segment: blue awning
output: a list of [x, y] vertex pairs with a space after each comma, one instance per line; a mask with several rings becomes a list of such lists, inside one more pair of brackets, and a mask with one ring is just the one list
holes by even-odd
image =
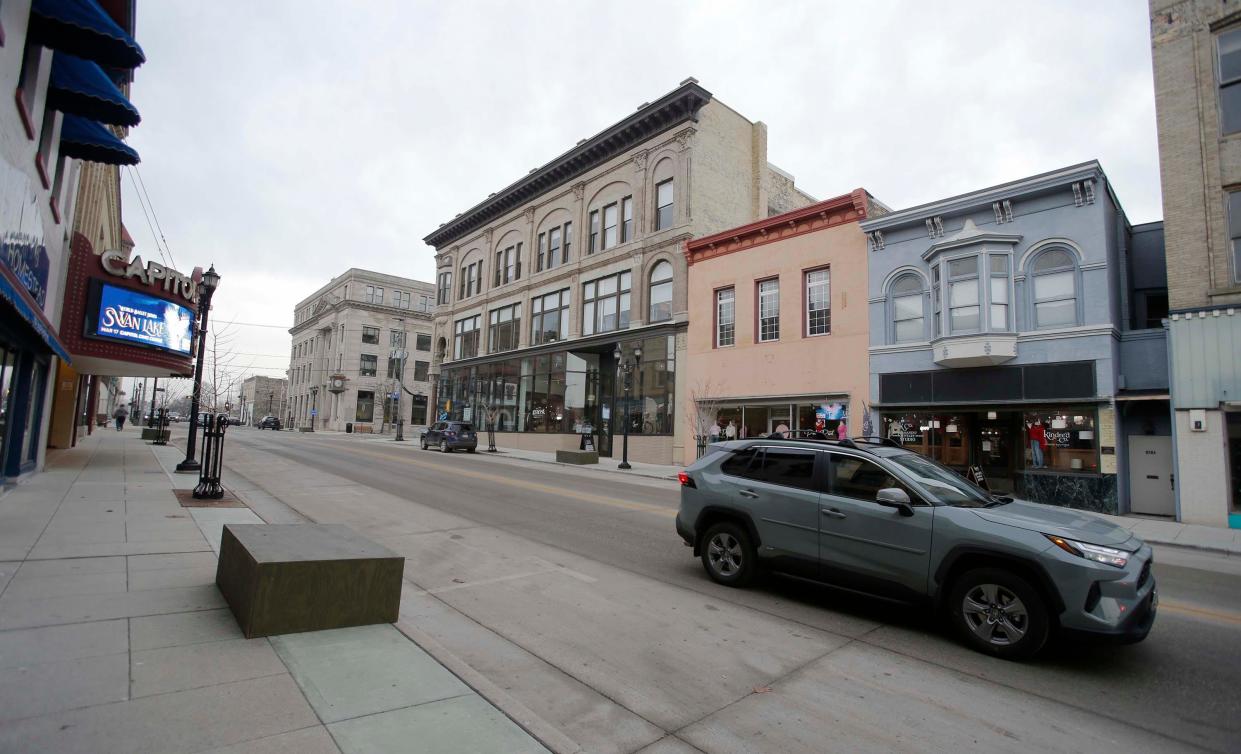
[[140, 114], [98, 64], [63, 52], [56, 52], [53, 58], [48, 95], [48, 105], [52, 108], [68, 114], [80, 115], [95, 121], [121, 126], [136, 126], [140, 121]]
[[33, 0], [28, 37], [46, 47], [93, 61], [108, 67], [130, 69], [138, 67], [145, 61], [145, 55], [137, 43], [101, 8], [96, 0]]
[[112, 165], [134, 165], [140, 161], [138, 153], [115, 136], [104, 126], [97, 122], [75, 115], [64, 115], [61, 133], [61, 146], [60, 153], [68, 157]]
[[53, 332], [49, 329], [40, 313], [35, 308], [31, 306], [17, 286], [12, 283], [6, 274], [0, 271], [0, 297], [13, 306], [19, 314], [47, 346], [54, 353], [67, 363], [71, 363], [71, 357]]

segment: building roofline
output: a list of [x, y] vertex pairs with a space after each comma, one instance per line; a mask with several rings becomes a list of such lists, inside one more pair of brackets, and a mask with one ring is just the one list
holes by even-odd
[[[863, 222], [862, 229], [866, 232], [921, 222], [928, 216], [955, 214], [1023, 193], [1028, 193], [1091, 177], [1107, 177], [1097, 159], [981, 189], [963, 194], [895, 211]], [[1116, 207], [1121, 207], [1111, 191], [1108, 181], [1108, 190]]]
[[674, 90], [577, 145], [460, 214], [423, 238], [427, 244], [439, 248], [456, 241], [538, 196], [612, 159], [653, 136], [686, 121], [697, 121], [698, 111], [712, 99], [712, 94], [698, 83], [696, 79], [689, 78]]
[[[724, 244], [732, 247], [723, 253], [751, 248], [767, 243], [771, 243], [804, 232], [819, 230], [865, 219], [869, 210], [869, 204], [874, 201], [873, 197], [865, 188], [857, 188], [852, 192], [831, 198], [797, 209], [690, 241], [686, 244], [685, 255], [690, 264], [699, 261], [695, 257]], [[819, 215], [823, 223], [810, 227], [807, 222]], [[794, 229], [794, 233], [770, 232], [778, 229], [782, 231], [786, 228]]]
[[427, 282], [362, 268], [352, 267], [339, 274], [334, 276], [326, 283], [312, 293], [297, 302], [294, 307], [294, 311], [305, 305], [312, 303], [318, 298], [346, 280], [354, 277], [359, 274], [368, 275], [384, 278], [390, 281], [398, 281], [405, 287], [412, 289], [424, 288], [434, 291], [435, 287], [433, 283]]

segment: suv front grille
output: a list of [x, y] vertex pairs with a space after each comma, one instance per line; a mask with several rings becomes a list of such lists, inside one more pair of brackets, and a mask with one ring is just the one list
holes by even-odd
[[1150, 577], [1151, 570], [1153, 559], [1151, 559], [1144, 563], [1137, 580], [1137, 588], [1142, 588], [1149, 579]]

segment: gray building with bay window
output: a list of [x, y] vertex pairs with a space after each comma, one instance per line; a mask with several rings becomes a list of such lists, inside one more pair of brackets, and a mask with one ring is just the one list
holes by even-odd
[[866, 220], [860, 225], [868, 238], [872, 418], [877, 432], [960, 470], [982, 474], [991, 487], [1036, 501], [1113, 513], [1123, 511], [1171, 514], [1174, 503], [1166, 335], [1167, 296], [1161, 223], [1131, 226], [1098, 162], [1089, 162]]
[[[472, 421], [482, 430], [493, 417], [501, 445], [546, 451], [579, 447], [580, 435], [589, 435], [601, 456], [620, 455], [620, 436], [628, 427], [632, 460], [660, 463], [680, 462], [682, 454], [678, 425], [684, 421], [682, 363], [687, 322], [685, 241], [809, 204], [814, 200], [797, 190], [791, 177], [767, 163], [766, 127], [731, 110], [691, 78], [676, 88], [459, 214], [423, 239], [436, 250], [436, 349], [433, 366], [437, 418]], [[623, 365], [629, 365], [629, 401], [625, 400]]]

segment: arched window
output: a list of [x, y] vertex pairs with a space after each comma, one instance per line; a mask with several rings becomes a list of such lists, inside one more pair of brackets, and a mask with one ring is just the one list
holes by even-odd
[[659, 261], [652, 269], [650, 274], [649, 297], [649, 322], [657, 322], [671, 319], [672, 313], [673, 267], [668, 261]]
[[923, 283], [921, 277], [913, 273], [907, 273], [898, 277], [890, 286], [894, 342], [899, 343], [925, 340], [925, 308]]
[[1074, 256], [1065, 249], [1051, 249], [1038, 254], [1031, 266], [1032, 293], [1034, 324], [1037, 329], [1077, 325], [1078, 320], [1076, 287], [1077, 268]]

